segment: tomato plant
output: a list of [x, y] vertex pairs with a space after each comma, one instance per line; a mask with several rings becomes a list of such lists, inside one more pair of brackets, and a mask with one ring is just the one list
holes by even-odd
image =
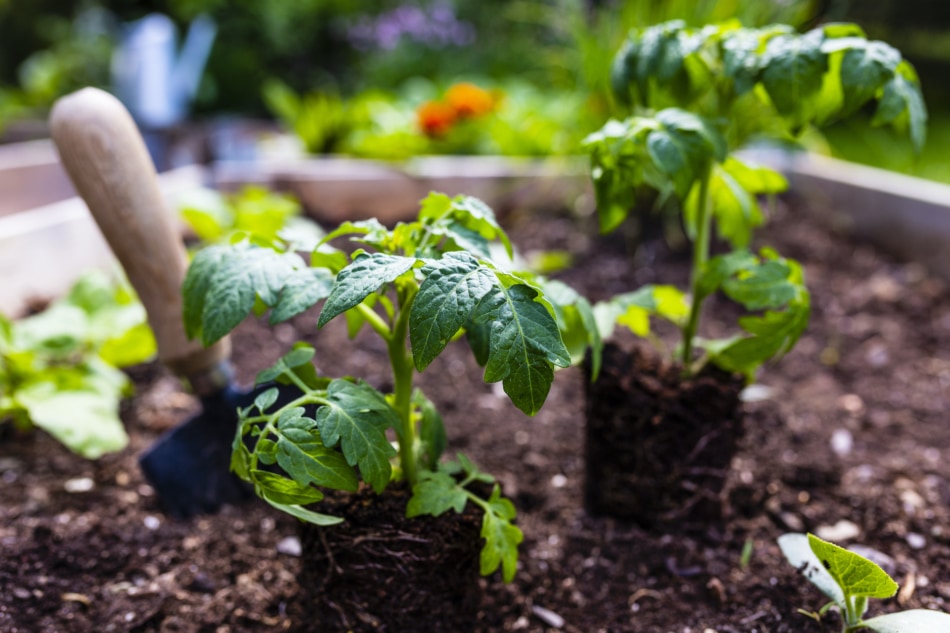
[[[515, 510], [495, 483], [486, 499], [469, 488], [472, 483], [494, 481], [463, 456], [447, 463], [439, 461], [447, 442], [443, 421], [433, 405], [414, 384], [415, 373], [425, 370], [452, 340], [465, 336], [489, 383], [500, 381], [514, 405], [530, 416], [538, 412], [548, 394], [556, 368], [570, 365], [573, 357], [564, 340], [591, 344], [593, 314], [589, 304], [564, 286], [506, 270], [513, 248], [488, 206], [474, 198], [431, 194], [423, 203], [417, 220], [388, 229], [375, 220], [346, 223], [326, 236], [307, 262], [281, 242], [266, 246], [247, 241], [210, 247], [195, 255], [183, 287], [186, 332], [208, 344], [221, 338], [252, 312], [270, 311], [270, 324], [287, 320], [323, 300], [318, 327], [343, 315], [352, 334], [367, 326], [385, 343], [393, 377], [392, 393], [384, 394], [360, 379], [319, 377], [310, 362], [314, 348], [300, 343], [274, 366], [259, 373], [258, 383], [277, 381], [297, 386], [300, 396], [280, 404], [276, 387], [263, 391], [252, 406], [240, 411], [240, 431], [234, 445], [232, 468], [269, 503], [304, 520], [325, 526], [341, 520], [302, 507], [324, 498], [323, 488], [355, 492], [361, 480], [379, 494], [394, 480], [404, 481], [414, 491], [407, 508], [408, 516], [460, 511], [470, 502], [483, 508], [481, 571], [487, 574], [502, 566], [505, 580], [513, 578], [521, 532], [512, 522]], [[350, 255], [329, 246], [326, 242], [348, 236], [363, 246]]]
[[[753, 231], [766, 220], [756, 196], [784, 191], [787, 183], [778, 172], [748, 164], [735, 153], [747, 140], [766, 134], [793, 138], [808, 126], [820, 127], [864, 108], [874, 108], [874, 123], [906, 131], [917, 149], [925, 142], [926, 111], [914, 69], [897, 50], [883, 42], [867, 40], [860, 28], [851, 24], [829, 24], [800, 35], [783, 24], [752, 30], [730, 23], [691, 29], [677, 20], [632, 33], [615, 58], [612, 73], [614, 90], [635, 112], [624, 121], [612, 120], [586, 139], [602, 231], [613, 231], [629, 214], [636, 192], [645, 188], [659, 191], [661, 199], [677, 201], [687, 236], [692, 242], [692, 267], [689, 294], [670, 286], [649, 286], [597, 306], [605, 334], [618, 321], [640, 335], [649, 333], [649, 316], [658, 316], [676, 323], [683, 335], [678, 357], [688, 372], [707, 361], [751, 377], [762, 363], [791, 349], [807, 324], [811, 304], [799, 264], [769, 249], [749, 251]], [[726, 339], [702, 340], [698, 335], [703, 300], [720, 291], [750, 313], [739, 319], [740, 334]], [[729, 244], [731, 252], [713, 257], [709, 252], [714, 234]], [[695, 349], [704, 351], [697, 360]]]

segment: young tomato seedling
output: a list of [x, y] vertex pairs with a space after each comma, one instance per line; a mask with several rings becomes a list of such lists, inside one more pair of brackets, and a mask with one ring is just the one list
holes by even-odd
[[809, 580], [831, 600], [813, 617], [819, 617], [833, 607], [839, 608], [842, 620], [842, 633], [852, 633], [864, 629], [869, 629], [878, 633], [941, 633], [950, 630], [950, 614], [930, 610], [918, 609], [898, 612], [864, 619], [870, 598], [886, 599], [896, 595], [898, 584], [877, 564], [855, 553], [810, 534], [789, 533], [782, 536], [778, 540], [780, 548], [788, 561], [802, 572]]
[[[623, 121], [612, 120], [586, 139], [602, 232], [612, 231], [629, 215], [635, 192], [645, 187], [659, 191], [662, 200], [675, 199], [681, 208], [683, 225], [694, 249], [689, 294], [670, 286], [647, 286], [598, 306], [598, 321], [607, 334], [618, 321], [642, 336], [649, 333], [649, 316], [658, 316], [674, 322], [683, 333], [678, 357], [688, 373], [707, 360], [724, 369], [751, 376], [762, 363], [791, 349], [807, 324], [811, 305], [799, 264], [771, 250], [748, 251], [753, 231], [765, 221], [756, 195], [780, 193], [787, 187], [783, 177], [770, 169], [748, 165], [733, 152], [748, 139], [765, 135], [792, 138], [807, 126], [821, 127], [874, 103], [873, 125], [889, 124], [908, 132], [917, 149], [924, 143], [926, 112], [914, 69], [896, 50], [883, 42], [867, 40], [859, 26], [833, 23], [799, 35], [783, 25], [750, 30], [731, 23], [694, 29], [674, 20], [631, 35], [613, 63], [613, 84], [620, 100], [632, 105], [635, 115]], [[703, 300], [720, 291], [752, 313], [738, 320], [743, 333], [727, 339], [704, 340], [697, 337]], [[717, 256], [709, 255], [714, 232], [732, 247], [732, 252]], [[696, 361], [695, 348], [701, 348], [705, 355]]]
[[[317, 325], [321, 327], [342, 314], [352, 335], [367, 325], [386, 345], [393, 381], [392, 393], [384, 394], [359, 379], [319, 377], [310, 361], [315, 350], [301, 342], [274, 366], [258, 375], [258, 384], [273, 381], [296, 386], [297, 397], [279, 399], [277, 387], [261, 391], [252, 407], [239, 411], [241, 429], [235, 441], [232, 468], [269, 503], [304, 520], [325, 526], [341, 520], [302, 507], [324, 498], [319, 487], [355, 492], [361, 480], [380, 493], [395, 479], [413, 487], [407, 515], [439, 515], [450, 509], [460, 512], [469, 501], [483, 509], [481, 571], [485, 575], [502, 566], [505, 580], [512, 580], [522, 533], [512, 522], [516, 510], [495, 483], [486, 499], [469, 488], [474, 482], [493, 483], [493, 479], [460, 454], [455, 462], [439, 462], [447, 441], [443, 421], [431, 402], [414, 385], [415, 374], [424, 370], [452, 340], [465, 336], [488, 382], [500, 381], [514, 404], [529, 416], [538, 412], [548, 393], [556, 368], [572, 364], [558, 324], [582, 330], [594, 320], [590, 305], [558, 284], [547, 291], [540, 281], [510, 273], [492, 254], [500, 250], [511, 258], [512, 246], [487, 205], [473, 198], [431, 194], [423, 203], [417, 220], [388, 229], [375, 220], [347, 223], [330, 233], [312, 254], [310, 265], [280, 242], [270, 247], [244, 242], [207, 248], [195, 257], [183, 285], [186, 332], [208, 344], [220, 339], [252, 311], [261, 314], [270, 308], [270, 324], [287, 320], [325, 299]], [[346, 235], [366, 247], [348, 255], [326, 245], [329, 241]], [[395, 448], [386, 433], [394, 431]]]

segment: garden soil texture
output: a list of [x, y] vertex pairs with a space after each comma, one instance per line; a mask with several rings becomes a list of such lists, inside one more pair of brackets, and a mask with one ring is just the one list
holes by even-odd
[[[461, 451], [498, 479], [518, 510], [518, 523], [525, 534], [517, 577], [506, 586], [497, 574], [484, 580], [476, 627], [479, 632], [802, 633], [841, 630], [834, 613], [818, 623], [797, 610], [817, 611], [825, 599], [783, 559], [775, 540], [784, 532], [812, 530], [844, 545], [860, 545], [902, 585], [898, 596], [871, 606], [872, 614], [904, 608], [950, 609], [950, 443], [947, 416], [950, 380], [950, 290], [915, 263], [902, 263], [822, 226], [827, 212], [789, 198], [779, 203], [757, 241], [803, 262], [814, 303], [811, 325], [793, 353], [763, 369], [746, 405], [745, 431], [727, 483], [723, 517], [702, 530], [646, 529], [615, 519], [590, 516], [584, 509], [584, 377], [579, 367], [559, 372], [546, 405], [534, 419], [517, 412], [498, 385], [486, 385], [463, 341], [448, 348], [419, 379], [419, 385], [441, 410], [449, 433], [449, 452]], [[161, 433], [196, 411], [197, 403], [155, 364], [132, 368], [138, 394], [123, 406], [132, 444], [122, 453], [86, 463], [43, 435], [1, 438], [0, 463], [0, 630], [5, 633], [102, 632], [223, 633], [317, 630], [320, 614], [308, 610], [298, 586], [300, 544], [295, 520], [259, 502], [182, 522], [166, 517], [137, 468], [137, 455]], [[688, 260], [651, 241], [631, 254], [621, 237], [598, 237], [591, 219], [560, 213], [521, 215], [513, 212], [501, 217], [521, 252], [560, 248], [573, 254], [575, 267], [558, 275], [595, 301], [654, 281], [686, 283]], [[385, 349], [370, 336], [348, 341], [342, 319], [317, 333], [314, 312], [271, 330], [252, 320], [234, 333], [235, 365], [244, 384], [287, 351], [299, 336], [317, 345], [316, 365], [329, 375], [358, 374], [382, 390], [390, 387]], [[720, 298], [707, 302], [704, 336], [719, 336], [733, 327], [739, 311]], [[646, 345], [619, 335], [620, 345]]]

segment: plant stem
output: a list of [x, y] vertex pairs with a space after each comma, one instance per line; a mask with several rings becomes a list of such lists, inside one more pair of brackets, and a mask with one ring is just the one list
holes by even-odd
[[414, 485], [417, 479], [416, 438], [416, 430], [412, 418], [412, 401], [414, 366], [412, 357], [407, 345], [408, 324], [411, 305], [415, 295], [414, 291], [402, 305], [392, 331], [392, 336], [387, 342], [388, 352], [393, 373], [394, 387], [394, 401], [393, 406], [400, 419], [399, 438], [399, 460], [404, 477], [410, 486]]
[[697, 231], [693, 246], [693, 258], [690, 282], [691, 304], [689, 317], [686, 325], [683, 329], [683, 352], [681, 360], [684, 368], [684, 372], [689, 373], [693, 354], [693, 344], [697, 331], [703, 301], [706, 297], [700, 297], [698, 291], [698, 284], [709, 258], [709, 252], [711, 237], [711, 222], [712, 214], [709, 208], [708, 194], [712, 171], [709, 167], [700, 182], [698, 205]]
[[366, 321], [371, 327], [378, 334], [388, 343], [392, 338], [393, 334], [386, 322], [371, 308], [362, 303], [357, 306], [357, 309]]

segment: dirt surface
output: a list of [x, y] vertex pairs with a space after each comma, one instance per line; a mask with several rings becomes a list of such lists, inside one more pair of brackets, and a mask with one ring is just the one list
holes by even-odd
[[437, 517], [427, 516], [407, 518], [405, 512], [410, 496], [409, 487], [393, 486], [386, 495], [378, 496], [368, 486], [355, 493], [330, 494], [321, 503], [321, 511], [346, 520], [347, 529], [300, 524], [301, 557], [300, 594], [289, 613], [304, 625], [295, 627], [302, 633], [319, 633], [336, 630], [363, 633], [417, 630], [435, 633], [472, 633], [480, 605], [478, 566], [480, 547], [481, 510], [469, 503], [462, 514], [448, 512]]
[[[533, 420], [516, 411], [497, 386], [484, 385], [464, 343], [451, 346], [419, 381], [446, 418], [452, 450], [461, 450], [498, 478], [516, 505], [525, 537], [517, 580], [506, 586], [497, 575], [485, 580], [477, 631], [669, 633], [803, 633], [839, 630], [833, 614], [821, 626], [795, 610], [820, 608], [823, 598], [782, 559], [775, 539], [786, 531], [817, 530], [842, 544], [866, 546], [903, 586], [897, 598], [872, 605], [872, 612], [909, 607], [950, 609], [950, 442], [946, 417], [950, 376], [950, 297], [945, 286], [913, 264], [903, 264], [816, 226], [826, 210], [811, 211], [793, 201], [779, 206], [761, 240], [804, 263], [815, 306], [811, 327], [791, 355], [763, 371], [748, 410], [746, 433], [727, 486], [732, 510], [724, 523], [697, 535], [645, 531], [616, 520], [590, 517], [583, 510], [583, 387], [580, 369], [559, 372], [547, 404]], [[125, 452], [90, 463], [74, 457], [43, 435], [4, 440], [0, 447], [0, 630], [5, 633], [86, 632], [258, 632], [291, 630], [300, 550], [294, 521], [259, 502], [180, 523], [166, 518], [136, 468], [136, 454], [195, 407], [165, 373], [150, 366], [134, 371], [140, 394], [123, 411], [133, 443]], [[576, 268], [561, 276], [596, 300], [656, 280], [683, 282], [688, 264], [652, 244], [637, 251], [633, 269], [621, 237], [602, 238], [575, 229], [568, 218], [553, 214], [544, 218], [510, 216], [505, 220], [521, 250], [560, 248], [574, 253]], [[298, 329], [318, 345], [317, 363], [328, 373], [358, 373], [380, 388], [388, 382], [383, 347], [367, 336], [347, 342], [343, 323], [333, 323], [317, 336], [313, 314], [270, 332], [254, 321], [242, 325], [235, 337], [235, 359], [242, 382], [290, 348]], [[733, 324], [737, 311], [722, 303], [722, 320], [709, 319], [703, 333], [714, 336]]]
[[738, 374], [732, 375], [708, 363], [698, 375], [684, 378], [682, 365], [638, 345], [628, 349], [609, 341], [602, 352], [602, 367], [596, 381], [585, 380], [585, 507], [588, 513], [632, 521], [651, 530], [706, 531], [710, 524], [720, 523], [726, 506], [725, 487], [744, 427], [743, 407], [740, 396], [746, 380]]

